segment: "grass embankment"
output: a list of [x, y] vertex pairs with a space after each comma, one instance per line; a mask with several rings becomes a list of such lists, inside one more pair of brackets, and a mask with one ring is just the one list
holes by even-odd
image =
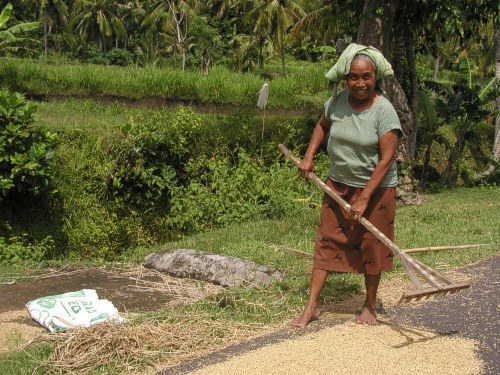
[[[190, 236], [178, 241], [151, 248], [133, 251], [123, 255], [127, 262], [140, 262], [145, 254], [161, 249], [176, 248], [191, 248], [249, 259], [286, 272], [286, 279], [269, 287], [248, 289], [242, 288], [227, 290], [217, 295], [187, 306], [140, 317], [131, 324], [139, 327], [146, 322], [163, 322], [171, 324], [177, 320], [185, 322], [187, 316], [194, 332], [202, 326], [210, 326], [210, 320], [219, 329], [210, 332], [218, 338], [218, 343], [210, 348], [258, 333], [270, 326], [283, 324], [300, 311], [307, 298], [309, 275], [307, 271], [307, 261], [284, 253], [286, 247], [312, 252], [314, 234], [319, 210], [305, 206], [302, 214], [281, 220], [259, 221], [235, 225]], [[498, 228], [500, 221], [500, 187], [485, 187], [469, 189], [457, 189], [425, 197], [423, 204], [419, 206], [401, 207], [397, 210], [396, 242], [400, 248], [408, 248], [445, 245], [478, 244], [490, 244], [479, 248], [436, 252], [413, 255], [428, 265], [443, 272], [473, 263], [499, 253], [500, 235]], [[0, 374], [45, 373], [50, 369], [44, 366], [38, 367], [42, 361], [48, 358], [53, 343], [32, 345], [24, 352], [2, 355], [0, 363]], [[322, 296], [322, 304], [336, 303], [362, 291], [362, 279], [359, 275], [341, 274], [331, 274]], [[128, 364], [137, 370], [152, 359], [146, 355], [141, 358], [120, 357], [118, 352], [107, 366], [92, 373], [122, 373]], [[171, 347], [163, 347], [152, 357], [165, 365], [175, 363], [176, 359]], [[407, 278], [398, 262], [396, 272], [385, 274], [384, 278]], [[202, 341], [201, 346], [192, 345], [190, 354], [195, 355], [207, 349], [207, 343]], [[96, 353], [94, 358], [96, 362], [102, 354]], [[78, 368], [73, 368], [75, 372], [82, 373]], [[145, 348], [151, 344], [145, 343]]]
[[[122, 67], [85, 64], [47, 64], [43, 62], [15, 59], [3, 59], [0, 63], [0, 79], [3, 85], [10, 87], [14, 91], [19, 91], [31, 96], [47, 97], [54, 96], [66, 96], [87, 97], [106, 96], [133, 99], [153, 97], [184, 102], [194, 102], [230, 105], [245, 107], [256, 107], [258, 93], [264, 81], [259, 75], [236, 73], [222, 67], [215, 67], [206, 75], [201, 75], [197, 72], [151, 67]], [[289, 73], [274, 78], [269, 84], [269, 97], [268, 108], [304, 108], [323, 103], [327, 95], [325, 73], [330, 67], [318, 64], [304, 68], [297, 68]]]

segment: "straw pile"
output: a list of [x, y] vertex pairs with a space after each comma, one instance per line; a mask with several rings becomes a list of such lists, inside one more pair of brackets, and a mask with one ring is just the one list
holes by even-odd
[[102, 324], [80, 329], [76, 329], [53, 335], [42, 335], [38, 341], [55, 341], [55, 349], [44, 365], [53, 371], [57, 370], [70, 374], [84, 374], [101, 367], [108, 367], [123, 373], [154, 365], [161, 361], [162, 365], [170, 365], [199, 356], [222, 346], [244, 340], [252, 335], [263, 326], [213, 320], [206, 315], [192, 313], [188, 315], [172, 317], [164, 321], [148, 320], [138, 325], [120, 324]]
[[124, 279], [127, 284], [129, 289], [138, 292], [149, 293], [147, 292], [160, 293], [169, 296], [169, 301], [163, 304], [163, 307], [174, 307], [189, 304], [211, 295], [214, 295], [224, 290], [224, 287], [206, 282], [187, 278], [179, 278], [173, 277], [153, 269], [148, 269], [141, 265], [137, 267], [121, 269], [115, 267], [111, 277]]

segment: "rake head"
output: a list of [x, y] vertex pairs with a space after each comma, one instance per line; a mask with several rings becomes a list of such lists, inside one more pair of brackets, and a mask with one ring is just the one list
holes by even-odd
[[470, 283], [453, 283], [450, 284], [432, 288], [420, 289], [415, 290], [411, 292], [404, 293], [398, 302], [399, 303], [406, 302], [419, 301], [424, 298], [427, 299], [434, 297], [442, 296], [450, 294], [454, 294], [462, 290], [470, 287]]

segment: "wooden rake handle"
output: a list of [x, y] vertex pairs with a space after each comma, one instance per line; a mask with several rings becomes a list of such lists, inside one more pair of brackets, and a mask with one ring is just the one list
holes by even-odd
[[[316, 175], [311, 171], [308, 176], [309, 180], [313, 181], [317, 185], [327, 194], [339, 204], [345, 211], [350, 212], [351, 206]], [[361, 216], [360, 223], [378, 239], [391, 249], [396, 255], [401, 256], [402, 250], [398, 247], [388, 238], [364, 217]], [[278, 147], [283, 154], [295, 165], [298, 167], [300, 162], [297, 158], [294, 157], [291, 153], [283, 144], [279, 144]]]

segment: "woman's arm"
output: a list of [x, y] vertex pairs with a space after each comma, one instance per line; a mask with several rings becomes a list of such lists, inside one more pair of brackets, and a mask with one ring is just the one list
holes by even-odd
[[328, 133], [330, 129], [331, 125], [330, 121], [326, 117], [324, 113], [317, 123], [313, 131], [309, 145], [304, 157], [298, 166], [299, 172], [302, 177], [307, 178], [310, 172], [312, 172], [314, 168], [314, 156], [319, 147]]
[[399, 138], [397, 130], [392, 130], [380, 137], [379, 141], [380, 159], [378, 164], [374, 170], [369, 181], [361, 193], [356, 199], [352, 205], [349, 217], [350, 220], [355, 221], [359, 221], [366, 209], [371, 197], [377, 188], [381, 185], [388, 173], [394, 161], [396, 153]]

